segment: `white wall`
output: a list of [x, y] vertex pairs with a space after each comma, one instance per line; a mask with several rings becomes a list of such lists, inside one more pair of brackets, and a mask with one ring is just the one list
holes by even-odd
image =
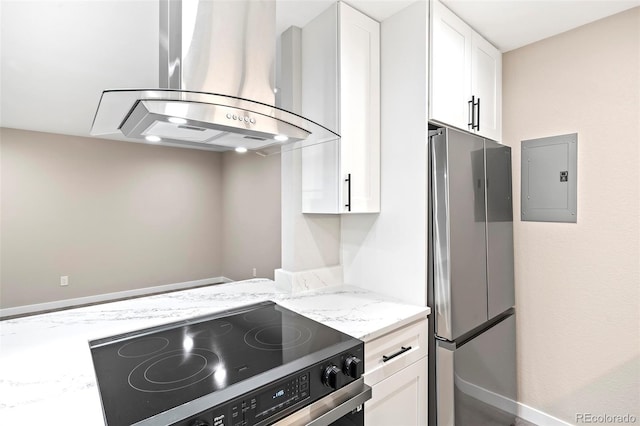
[[[572, 423], [577, 423], [576, 413], [611, 414], [631, 413], [640, 418], [640, 9], [636, 8], [505, 54], [503, 58], [504, 142], [513, 147], [514, 221], [519, 387], [520, 402]], [[578, 132], [578, 219], [577, 224], [529, 222], [520, 222], [520, 144], [523, 140]]]
[[381, 23], [381, 213], [368, 215], [343, 215], [341, 234], [342, 259], [345, 283], [356, 285], [378, 292], [393, 296], [412, 304], [426, 305], [427, 255], [427, 136], [427, 76], [428, 2], [416, 2]]

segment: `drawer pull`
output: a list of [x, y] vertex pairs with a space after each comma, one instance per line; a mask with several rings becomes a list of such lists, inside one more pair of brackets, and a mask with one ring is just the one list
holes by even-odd
[[412, 349], [411, 345], [407, 347], [401, 346], [401, 350], [389, 356], [383, 355], [383, 362], [386, 362], [408, 351]]

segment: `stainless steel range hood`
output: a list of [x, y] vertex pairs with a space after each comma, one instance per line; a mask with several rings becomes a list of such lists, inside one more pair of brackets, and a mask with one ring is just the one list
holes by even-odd
[[160, 48], [159, 89], [125, 89], [105, 90], [101, 97], [91, 130], [92, 135], [126, 140], [217, 151], [245, 148], [265, 155], [339, 139], [339, 135], [318, 124], [275, 106], [275, 61], [276, 55], [275, 0], [160, 0]]

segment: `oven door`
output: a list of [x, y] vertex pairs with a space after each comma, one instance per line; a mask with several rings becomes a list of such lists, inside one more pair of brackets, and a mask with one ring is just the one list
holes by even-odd
[[280, 426], [364, 426], [364, 403], [371, 399], [372, 394], [371, 388], [364, 383], [364, 379], [361, 378], [332, 393], [308, 406], [301, 409], [280, 420], [273, 425]]

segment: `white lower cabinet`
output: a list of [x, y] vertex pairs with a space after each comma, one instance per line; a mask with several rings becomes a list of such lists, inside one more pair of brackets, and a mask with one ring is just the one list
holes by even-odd
[[427, 421], [427, 361], [425, 357], [377, 384], [372, 387], [372, 399], [365, 404], [365, 426], [409, 426], [426, 425]]
[[418, 426], [427, 424], [427, 320], [423, 319], [402, 327], [369, 342], [365, 343], [365, 383], [372, 387], [372, 399], [365, 403], [365, 426]]

